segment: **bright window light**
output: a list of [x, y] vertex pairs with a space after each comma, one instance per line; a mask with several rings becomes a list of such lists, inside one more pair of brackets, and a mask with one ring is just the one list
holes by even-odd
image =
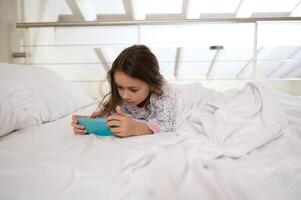
[[296, 17], [301, 16], [301, 1], [299, 1], [299, 2], [292, 11], [290, 15], [292, 17]]
[[[121, 0], [88, 0], [89, 1], [91, 1], [94, 6], [97, 13], [98, 14], [125, 14], [125, 10], [124, 8], [123, 1]], [[81, 0], [83, 1], [87, 1], [87, 0]]]
[[133, 16], [135, 20], [145, 20], [146, 16], [144, 2], [143, 0], [136, 0], [134, 4], [132, 5], [133, 7]]
[[301, 22], [261, 22], [259, 23], [258, 24], [258, 46], [272, 46], [301, 45], [301, 37], [300, 39], [301, 31]]
[[299, 1], [300, 0], [284, 0], [286, 1], [280, 0], [244, 0], [240, 7], [236, 16], [236, 17], [241, 18], [247, 17], [251, 17], [253, 13], [290, 13], [294, 8]]
[[145, 12], [148, 14], [162, 14], [177, 13], [181, 13], [182, 9], [182, 5], [183, 1], [181, 0], [145, 0], [143, 5], [144, 7]]
[[234, 14], [238, 5], [240, 1], [241, 0], [190, 0], [188, 5], [188, 9], [187, 18], [191, 19], [195, 19], [200, 17], [201, 14], [218, 14], [216, 13], [227, 14], [232, 13]]
[[161, 44], [181, 47], [186, 46], [202, 46], [219, 45], [242, 46], [252, 46], [254, 42], [254, 24], [239, 24], [223, 23], [221, 24], [197, 24], [175, 25], [155, 25], [141, 26], [140, 32], [141, 34], [141, 43], [152, 44]]

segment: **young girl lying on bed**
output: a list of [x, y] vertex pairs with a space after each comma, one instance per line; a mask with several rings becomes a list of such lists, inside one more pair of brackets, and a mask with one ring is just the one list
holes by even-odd
[[175, 131], [175, 99], [171, 89], [159, 71], [159, 65], [157, 59], [150, 49], [143, 45], [134, 45], [123, 50], [113, 63], [111, 69], [107, 75], [111, 90], [104, 98], [99, 106], [99, 110], [90, 116], [86, 116], [72, 115], [72, 124], [75, 134], [85, 134], [86, 132], [83, 126], [76, 123], [78, 117], [106, 117], [107, 121], [107, 125], [111, 127], [110, 129], [113, 134], [120, 137], [124, 137], [166, 132]]

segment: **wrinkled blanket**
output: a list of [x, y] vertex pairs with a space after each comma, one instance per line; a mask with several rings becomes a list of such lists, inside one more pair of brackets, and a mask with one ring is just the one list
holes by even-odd
[[[114, 194], [119, 193], [113, 199], [121, 199], [126, 196], [130, 199], [137, 199], [141, 198], [148, 199], [225, 199], [229, 198], [233, 199], [267, 197], [281, 199], [275, 192], [253, 194], [251, 188], [245, 192], [248, 197], [234, 191], [229, 195], [222, 189], [227, 186], [216, 182], [217, 177], [222, 180], [228, 172], [234, 174], [233, 179], [237, 179], [230, 167], [226, 163], [232, 163], [226, 158], [237, 159], [270, 143], [281, 136], [287, 131], [288, 121], [285, 113], [281, 108], [271, 90], [266, 86], [260, 83], [248, 83], [242, 90], [233, 90], [222, 93], [207, 89], [197, 84], [178, 86], [176, 91], [177, 101], [177, 137], [165, 140], [152, 147], [134, 155], [121, 165]], [[298, 194], [297, 190], [291, 190], [291, 185], [286, 188], [270, 182], [270, 189], [278, 189], [280, 193], [287, 195]], [[261, 179], [252, 179], [252, 170], [247, 180], [251, 181], [253, 187], [260, 183]], [[233, 182], [246, 188], [250, 186], [241, 179]], [[219, 162], [226, 161], [220, 169]], [[257, 164], [251, 162], [242, 167]], [[136, 193], [127, 193], [135, 188]], [[295, 184], [301, 184], [297, 179]], [[238, 166], [232, 165], [233, 169]], [[230, 180], [225, 179], [225, 183]]]
[[[201, 148], [210, 149], [211, 153], [214, 152], [213, 157], [226, 156], [235, 157], [239, 157], [277, 138], [283, 134], [287, 126], [287, 119], [286, 115], [280, 106], [270, 88], [259, 82], [253, 82], [245, 85], [244, 89], [236, 90], [231, 90], [224, 93], [219, 93], [213, 90], [204, 88], [199, 84], [188, 85], [177, 89], [177, 109], [178, 123], [177, 132], [183, 136], [195, 136], [193, 140], [199, 140], [203, 143]], [[184, 87], [191, 87], [189, 89]]]

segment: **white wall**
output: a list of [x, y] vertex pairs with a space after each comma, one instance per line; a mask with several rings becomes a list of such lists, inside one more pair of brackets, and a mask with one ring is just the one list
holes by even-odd
[[[29, 62], [34, 65], [46, 67], [57, 72], [73, 84], [81, 86], [91, 97], [101, 97], [100, 88], [105, 87], [103, 83], [106, 74], [105, 67], [109, 66], [122, 49], [132, 44], [141, 42], [150, 46], [159, 59], [162, 73], [168, 80], [175, 81], [174, 70], [177, 46], [182, 48], [181, 58], [182, 62], [179, 66], [179, 79], [201, 79], [204, 86], [216, 89], [220, 91], [241, 86], [248, 80], [252, 79], [252, 67], [247, 68], [240, 78], [247, 80], [235, 80], [235, 76], [240, 70], [253, 56], [253, 26], [249, 24], [216, 25], [212, 25], [174, 26], [140, 26], [140, 29], [136, 26], [95, 27], [59, 28], [33, 28], [28, 30], [28, 42]], [[24, 30], [15, 28], [17, 22], [38, 22], [57, 21], [60, 15], [73, 15], [65, 0], [0, 0], [0, 62], [18, 63], [23, 61], [16, 59], [12, 59], [12, 52], [22, 51]], [[219, 55], [220, 62], [215, 63], [214, 73], [231, 79], [226, 81], [220, 80], [204, 80], [214, 53], [207, 47], [217, 42], [225, 47]], [[278, 90], [295, 95], [301, 95], [301, 81], [275, 81], [269, 80], [268, 84]], [[271, 71], [270, 67], [278, 67], [279, 63], [258, 63], [258, 75]], [[288, 57], [280, 50], [273, 59], [278, 59], [282, 60]], [[265, 55], [276, 50], [267, 47], [260, 52]], [[230, 26], [232, 31], [236, 28], [233, 34], [223, 34]], [[294, 59], [300, 62], [301, 56], [301, 52], [295, 55]], [[299, 37], [292, 43], [300, 45]], [[292, 39], [291, 36], [279, 39], [279, 43], [287, 38]], [[97, 50], [101, 51], [102, 59], [97, 55]], [[281, 65], [283, 70], [287, 70], [289, 66]], [[270, 42], [275, 45], [277, 40], [273, 41], [267, 36]], [[263, 38], [259, 36], [259, 42], [263, 43]], [[287, 47], [278, 47], [282, 50]], [[294, 46], [289, 49], [294, 50]]]
[[295, 81], [292, 83], [291, 90], [290, 94], [297, 96], [300, 96], [301, 98], [301, 81], [299, 80], [300, 81]]
[[12, 52], [17, 52], [21, 50], [20, 44], [22, 44], [22, 31], [16, 29], [16, 22], [19, 21], [20, 17], [20, 13], [21, 13], [19, 8], [20, 4], [18, 0], [0, 0], [0, 54], [0, 62], [5, 62], [12, 63], [13, 61], [12, 56]]

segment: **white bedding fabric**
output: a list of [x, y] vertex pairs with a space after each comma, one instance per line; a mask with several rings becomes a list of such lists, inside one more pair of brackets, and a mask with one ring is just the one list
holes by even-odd
[[63, 79], [60, 75], [46, 68], [27, 65], [10, 64], [6, 63], [0, 63], [0, 132], [0, 136], [4, 135], [12, 131], [38, 125], [44, 122], [52, 121], [71, 113], [78, 109], [90, 104], [94, 101], [80, 90], [80, 89], [73, 86], [67, 81]]
[[[10, 200], [15, 199], [42, 200], [117, 199], [145, 200], [152, 199], [191, 199], [229, 199], [233, 200], [274, 199], [279, 200], [288, 199], [296, 200], [301, 198], [301, 126], [300, 122], [301, 116], [300, 99], [278, 94], [274, 96], [266, 87], [256, 83], [251, 83], [238, 92], [232, 91], [222, 94], [203, 88], [199, 84], [187, 86], [181, 86], [177, 92], [178, 113], [182, 112], [178, 118], [178, 130], [174, 133], [163, 133], [152, 135], [126, 138], [108, 137], [101, 137], [93, 135], [78, 136], [73, 134], [70, 124], [70, 116], [35, 127], [21, 130], [2, 138], [0, 142], [0, 199]], [[79, 113], [88, 114], [95, 110], [96, 105], [82, 109]], [[187, 92], [189, 88], [197, 89], [198, 93]], [[182, 94], [187, 99], [183, 102]]]
[[252, 82], [245, 85], [244, 89], [238, 90], [231, 90], [224, 93], [219, 93], [213, 90], [203, 88], [199, 83], [183, 86], [188, 88], [179, 88], [177, 91], [177, 107], [178, 125], [177, 132], [182, 135], [192, 134], [197, 136], [198, 140], [202, 140], [201, 148], [210, 149], [213, 157], [225, 156], [238, 157], [242, 156], [250, 151], [267, 143], [282, 135], [287, 127], [287, 119], [286, 115], [280, 107], [271, 90], [266, 86], [258, 82]]

